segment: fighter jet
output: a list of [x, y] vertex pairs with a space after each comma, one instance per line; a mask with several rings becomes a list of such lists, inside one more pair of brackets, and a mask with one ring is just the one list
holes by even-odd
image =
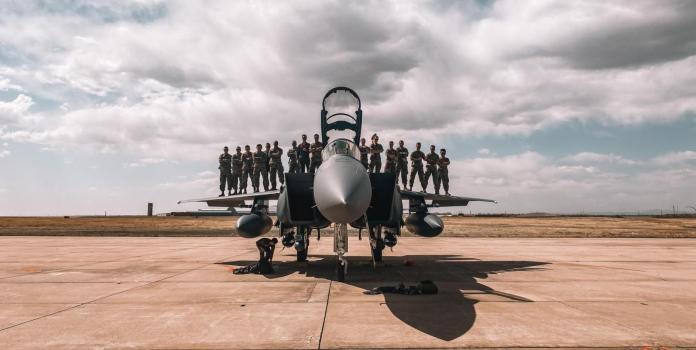
[[[242, 237], [253, 238], [269, 232], [274, 225], [269, 213], [269, 201], [277, 201], [277, 225], [283, 246], [296, 248], [297, 261], [307, 261], [311, 231], [316, 230], [320, 239], [321, 230], [333, 225], [334, 245], [333, 249], [337, 256], [336, 277], [337, 281], [344, 281], [348, 266], [346, 255], [348, 251], [348, 226], [358, 229], [360, 238], [364, 229], [368, 231], [373, 263], [381, 263], [384, 247], [394, 247], [403, 227], [414, 234], [425, 237], [435, 237], [443, 231], [444, 225], [440, 217], [427, 211], [430, 207], [465, 206], [471, 201], [496, 202], [490, 199], [440, 195], [402, 190], [398, 187], [395, 173], [369, 173], [361, 163], [358, 143], [361, 137], [362, 117], [361, 100], [356, 92], [346, 87], [335, 87], [327, 92], [322, 101], [321, 119], [322, 163], [315, 173], [285, 174], [285, 184], [280, 190], [249, 194], [188, 200], [179, 202], [203, 202], [212, 207], [249, 208], [250, 213], [239, 218], [236, 224], [237, 233]], [[402, 201], [408, 200], [408, 214], [405, 221]]]

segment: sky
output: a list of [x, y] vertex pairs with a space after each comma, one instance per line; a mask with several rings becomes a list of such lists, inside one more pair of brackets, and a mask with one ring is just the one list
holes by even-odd
[[411, 150], [417, 141], [448, 149], [452, 194], [497, 199], [499, 204], [473, 203], [462, 212], [634, 212], [696, 205], [696, 1], [228, 1], [156, 1], [4, 0], [0, 10], [0, 215], [144, 214], [148, 202], [155, 202], [155, 212], [204, 208], [198, 204], [176, 205], [176, 201], [218, 194], [217, 158], [223, 147], [279, 141], [285, 148], [302, 133], [318, 133], [322, 94], [334, 86], [351, 86], [363, 101], [364, 135], [379, 134], [382, 142], [403, 139]]

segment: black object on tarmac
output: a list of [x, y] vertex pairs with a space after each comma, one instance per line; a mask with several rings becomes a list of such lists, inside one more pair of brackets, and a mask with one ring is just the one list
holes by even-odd
[[396, 287], [390, 286], [385, 286], [374, 288], [370, 290], [362, 292], [365, 294], [371, 295], [391, 293], [396, 294], [414, 295], [427, 294], [437, 294], [438, 290], [437, 286], [430, 280], [425, 280], [420, 282], [414, 286], [405, 286], [403, 282]]

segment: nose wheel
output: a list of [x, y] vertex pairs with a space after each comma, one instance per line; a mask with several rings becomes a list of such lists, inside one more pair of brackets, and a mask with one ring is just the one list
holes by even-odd
[[348, 243], [347, 224], [337, 224], [334, 228], [334, 252], [338, 255], [338, 259], [336, 269], [336, 280], [340, 282], [345, 281], [345, 276], [347, 272], [348, 262], [345, 256], [348, 250]]
[[344, 258], [346, 257], [339, 257], [339, 260], [337, 261], [336, 272], [336, 280], [339, 282], [344, 282], [345, 280], [345, 276], [347, 272], [347, 259]]

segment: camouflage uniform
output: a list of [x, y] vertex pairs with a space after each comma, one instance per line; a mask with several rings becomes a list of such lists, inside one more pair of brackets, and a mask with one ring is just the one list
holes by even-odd
[[310, 150], [310, 144], [304, 140], [303, 142], [299, 144], [297, 150], [299, 165], [299, 172], [304, 173], [309, 172], [310, 156], [309, 158]]
[[424, 191], [428, 190], [427, 189], [428, 181], [432, 174], [433, 184], [435, 189], [435, 193], [439, 193], [439, 180], [437, 168], [437, 164], [439, 159], [438, 153], [431, 152], [426, 155], [425, 159], [427, 163], [426, 166], [426, 171], [424, 176], [425, 178], [425, 182]]
[[270, 157], [271, 147], [269, 143], [267, 143], [264, 151], [266, 154], [266, 168], [268, 172], [270, 168]]
[[298, 154], [298, 152], [297, 147], [295, 147], [288, 150], [287, 155], [289, 159], [288, 163], [289, 167], [289, 173], [299, 173]]
[[423, 190], [425, 190], [425, 181], [423, 171], [423, 160], [425, 156], [423, 152], [419, 150], [416, 150], [411, 153], [410, 158], [411, 162], [411, 173], [409, 183], [409, 187], [412, 191], [412, 189], [416, 174], [418, 175]]
[[266, 167], [268, 161], [266, 151], [258, 151], [253, 154], [253, 175], [255, 191], [259, 192], [260, 188], [260, 183], [261, 177], [263, 180], [263, 184], [264, 192], [268, 190], [269, 181], [268, 176], [268, 171]]
[[270, 150], [270, 157], [269, 163], [270, 175], [271, 189], [274, 190], [276, 189], [276, 175], [282, 186], [284, 184], [284, 180], [283, 173], [284, 175], [284, 170], [281, 158], [283, 153], [282, 149], [278, 147], [275, 147]]
[[232, 155], [232, 178], [233, 184], [234, 194], [238, 194], [238, 184], [240, 184], [239, 189], [241, 193], [241, 180], [243, 163], [242, 156], [241, 152]]
[[396, 171], [397, 177], [397, 183], [400, 174], [401, 177], [403, 188], [406, 188], [407, 183], [408, 163], [408, 159], [409, 153], [407, 148], [403, 147], [399, 147], [396, 149], [397, 153]]
[[309, 170], [310, 173], [314, 174], [316, 170], [317, 169], [318, 169], [322, 162], [322, 158], [321, 153], [323, 148], [323, 144], [322, 143], [317, 141], [317, 142], [312, 143], [310, 147], [311, 159]]
[[365, 169], [369, 169], [369, 161], [370, 147], [361, 145], [360, 147], [359, 145], [360, 156], [360, 160], [363, 165], [364, 165]]
[[242, 177], [240, 183], [240, 192], [247, 193], [247, 188], [248, 180], [251, 180], [252, 184], [252, 187], [254, 187], [253, 172], [253, 154], [249, 151], [245, 151], [247, 152], [242, 153]]
[[381, 170], [381, 154], [384, 150], [382, 145], [378, 143], [373, 143], [370, 147], [370, 157], [369, 172], [374, 173], [379, 173]]
[[231, 171], [232, 161], [232, 155], [228, 153], [222, 153], [219, 157], [220, 182], [219, 187], [224, 196], [225, 185], [227, 182], [227, 187], [230, 192], [233, 187], [233, 179]]
[[397, 163], [398, 154], [397, 150], [392, 148], [388, 148], [385, 152], [386, 158], [385, 169], [384, 173], [395, 173], [396, 175], [396, 161]]
[[444, 154], [439, 158], [438, 163], [438, 169], [439, 181], [442, 185], [446, 194], [449, 195], [449, 186], [448, 167], [451, 161]]

